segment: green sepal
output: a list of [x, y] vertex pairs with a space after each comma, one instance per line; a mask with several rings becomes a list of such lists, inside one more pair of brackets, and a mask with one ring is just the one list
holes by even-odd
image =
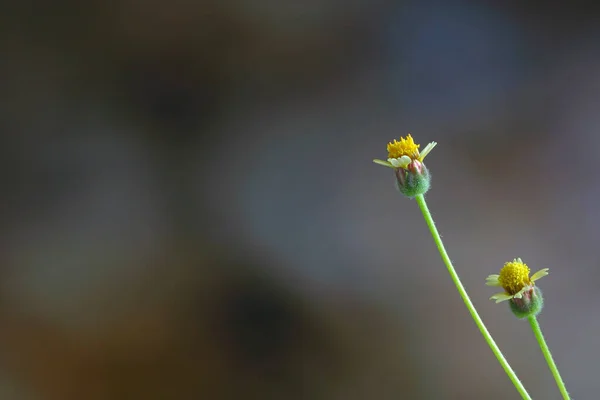
[[509, 301], [509, 305], [512, 312], [517, 318], [522, 319], [538, 315], [541, 311], [543, 307], [543, 300], [542, 291], [537, 286], [533, 286], [532, 288], [524, 292], [521, 298], [514, 298]]
[[396, 185], [398, 190], [404, 195], [410, 198], [413, 198], [418, 195], [424, 194], [429, 190], [430, 186], [431, 176], [427, 167], [423, 164], [421, 164], [419, 169], [408, 169], [400, 168], [396, 169]]

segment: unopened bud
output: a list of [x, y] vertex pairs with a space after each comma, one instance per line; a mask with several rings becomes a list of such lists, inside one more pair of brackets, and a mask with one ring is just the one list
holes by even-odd
[[427, 192], [430, 187], [430, 174], [425, 164], [420, 161], [415, 159], [410, 162], [405, 168], [396, 168], [395, 172], [397, 180], [397, 187], [400, 192], [406, 196], [411, 198]]
[[524, 291], [519, 299], [515, 297], [509, 300], [510, 309], [516, 317], [522, 319], [537, 315], [541, 312], [543, 305], [543, 298], [541, 290], [536, 286], [532, 286]]

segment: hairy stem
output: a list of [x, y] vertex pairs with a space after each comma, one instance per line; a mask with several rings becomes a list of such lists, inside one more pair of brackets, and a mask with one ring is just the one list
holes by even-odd
[[468, 295], [447, 253], [423, 195], [417, 195], [415, 198], [419, 206], [443, 261], [458, 291], [475, 323], [489, 346], [504, 370], [523, 399], [531, 400], [531, 398], [521, 382], [505, 358], [482, 321]]
[[528, 319], [537, 341], [544, 356], [551, 372], [556, 382], [563, 399], [568, 400], [570, 399], [568, 392], [556, 365], [554, 361], [551, 353], [543, 335], [539, 324], [535, 316], [528, 317]]

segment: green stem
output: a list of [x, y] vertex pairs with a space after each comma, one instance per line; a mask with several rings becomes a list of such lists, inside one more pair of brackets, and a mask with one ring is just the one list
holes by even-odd
[[554, 361], [551, 353], [542, 333], [540, 326], [535, 316], [528, 317], [528, 319], [535, 336], [539, 344], [540, 348], [553, 375], [562, 396], [564, 400], [569, 400], [570, 398], [565, 385]]
[[425, 220], [441, 256], [454, 283], [469, 312], [484, 338], [504, 370], [523, 399], [531, 400], [531, 398], [521, 382], [505, 358], [482, 321], [468, 295], [446, 251], [438, 231], [436, 227], [423, 195], [417, 195], [415, 198], [421, 210]]

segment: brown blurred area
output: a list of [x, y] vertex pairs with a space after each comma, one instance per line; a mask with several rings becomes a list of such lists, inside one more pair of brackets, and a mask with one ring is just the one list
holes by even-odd
[[[330, 304], [312, 302], [285, 284], [265, 274], [264, 261], [236, 260], [222, 252], [201, 251], [202, 258], [198, 259], [199, 249], [195, 246], [163, 254], [147, 266], [148, 270], [128, 285], [127, 293], [117, 293], [118, 299], [107, 299], [108, 293], [102, 291], [93, 296], [108, 309], [100, 311], [86, 304], [83, 312], [92, 314], [93, 322], [87, 327], [80, 321], [70, 321], [76, 327], [66, 327], [46, 316], [27, 310], [14, 311], [14, 307], [3, 307], [2, 319], [4, 328], [1, 335], [3, 358], [10, 377], [44, 399], [216, 398], [335, 398], [346, 395], [338, 386], [352, 387], [352, 391], [367, 394], [365, 384], [353, 380], [369, 364], [374, 371], [361, 379], [378, 380], [375, 372], [380, 366], [370, 352], [383, 352], [379, 345], [370, 341], [375, 335], [364, 324], [379, 326], [385, 321], [377, 310], [362, 304]], [[412, 386], [412, 372], [396, 368], [402, 377], [389, 386], [400, 392]], [[401, 351], [393, 350], [395, 357], [406, 357]], [[361, 327], [350, 322], [361, 317]]]
[[434, 178], [429, 200], [449, 251], [482, 316], [534, 398], [559, 398], [529, 331], [503, 308], [489, 303], [483, 280], [510, 259], [521, 256], [535, 269], [549, 267], [552, 274], [541, 282], [548, 303], [540, 321], [570, 390], [576, 398], [590, 398], [598, 386], [592, 369], [600, 323], [590, 316], [600, 302], [592, 282], [600, 265], [594, 247], [598, 231], [597, 129], [600, 123], [595, 111], [599, 98], [596, 9], [574, 3], [565, 10], [546, 3], [321, 0], [289, 2], [235, 0], [191, 2], [187, 1], [47, 2], [4, 1], [0, 10], [0, 183], [0, 398], [13, 400], [226, 399], [501, 399], [518, 397], [476, 330], [446, 274], [413, 202], [394, 192], [392, 176], [370, 162], [384, 155], [386, 141], [409, 132], [421, 143], [436, 140], [440, 144], [428, 158]]

